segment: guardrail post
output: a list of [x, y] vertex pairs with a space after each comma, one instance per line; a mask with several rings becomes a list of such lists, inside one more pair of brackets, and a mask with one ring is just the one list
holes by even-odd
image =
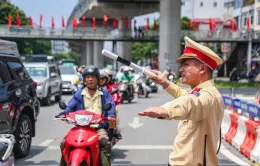
[[230, 88], [230, 95], [232, 98], [236, 96], [235, 92], [235, 88], [231, 87], [233, 88]]

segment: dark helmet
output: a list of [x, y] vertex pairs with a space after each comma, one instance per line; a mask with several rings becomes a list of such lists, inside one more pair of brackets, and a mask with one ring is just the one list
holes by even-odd
[[100, 75], [99, 68], [95, 66], [89, 65], [90, 66], [86, 66], [84, 70], [83, 69], [82, 74], [83, 78], [87, 75], [93, 75], [97, 76], [98, 79]]

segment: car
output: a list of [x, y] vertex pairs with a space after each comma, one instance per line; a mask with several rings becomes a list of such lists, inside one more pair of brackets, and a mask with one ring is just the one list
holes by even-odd
[[72, 92], [74, 87], [73, 82], [77, 77], [78, 76], [77, 69], [76, 71], [77, 67], [75, 66], [67, 66], [62, 65], [60, 66], [59, 67], [61, 73], [62, 83], [62, 92]]
[[[27, 156], [30, 150], [31, 146], [32, 139], [36, 134], [36, 124], [37, 118], [40, 112], [40, 104], [37, 98], [36, 89], [37, 83], [33, 81], [20, 59], [19, 54], [9, 52], [1, 48], [2, 45], [15, 44], [12, 42], [8, 42], [0, 40], [0, 79], [0, 134], [14, 134], [16, 141], [13, 151], [16, 158], [21, 158]], [[18, 50], [14, 51], [18, 53]]]
[[56, 63], [48, 62], [25, 62], [24, 64], [27, 70], [30, 75], [37, 83], [37, 96], [43, 106], [49, 106], [51, 103], [51, 97], [53, 96], [55, 97], [55, 101], [58, 102], [62, 99], [62, 83], [60, 71], [57, 64]]

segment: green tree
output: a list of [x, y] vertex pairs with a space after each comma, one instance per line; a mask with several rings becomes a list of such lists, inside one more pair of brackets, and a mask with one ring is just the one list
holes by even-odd
[[[19, 49], [20, 54], [49, 54], [51, 49], [51, 42], [48, 40], [30, 40], [18, 39], [14, 39], [10, 41], [12, 41], [16, 42], [18, 46], [18, 51]], [[12, 17], [12, 24], [15, 25], [17, 24], [16, 16], [18, 12], [19, 13], [22, 25], [29, 25], [29, 18], [27, 18], [24, 12], [17, 7], [11, 4], [7, 3], [6, 3], [2, 0], [0, 0], [0, 24], [8, 24], [8, 15], [10, 14]]]
[[74, 59], [79, 66], [80, 62], [80, 54], [77, 54], [73, 52], [69, 52], [71, 53], [62, 53], [52, 54], [56, 59], [58, 61], [64, 59]]

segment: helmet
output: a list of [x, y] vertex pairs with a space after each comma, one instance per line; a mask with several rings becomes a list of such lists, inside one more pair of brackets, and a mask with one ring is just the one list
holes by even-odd
[[85, 65], [81, 65], [78, 69], [78, 72], [82, 72], [86, 67]]
[[101, 77], [105, 78], [103, 77], [108, 78], [109, 77], [107, 73], [106, 74], [105, 70], [100, 70], [100, 77]]
[[132, 72], [136, 71], [133, 69], [135, 68], [130, 67], [129, 70]]
[[111, 69], [107, 68], [104, 70], [108, 75], [113, 75], [113, 73]]
[[100, 73], [98, 67], [90, 65], [88, 66], [86, 66], [84, 70], [83, 69], [82, 74], [83, 78], [87, 75], [94, 75], [98, 77], [99, 79]]
[[123, 68], [123, 72], [129, 72], [129, 68], [128, 67], [124, 67], [126, 68]]

